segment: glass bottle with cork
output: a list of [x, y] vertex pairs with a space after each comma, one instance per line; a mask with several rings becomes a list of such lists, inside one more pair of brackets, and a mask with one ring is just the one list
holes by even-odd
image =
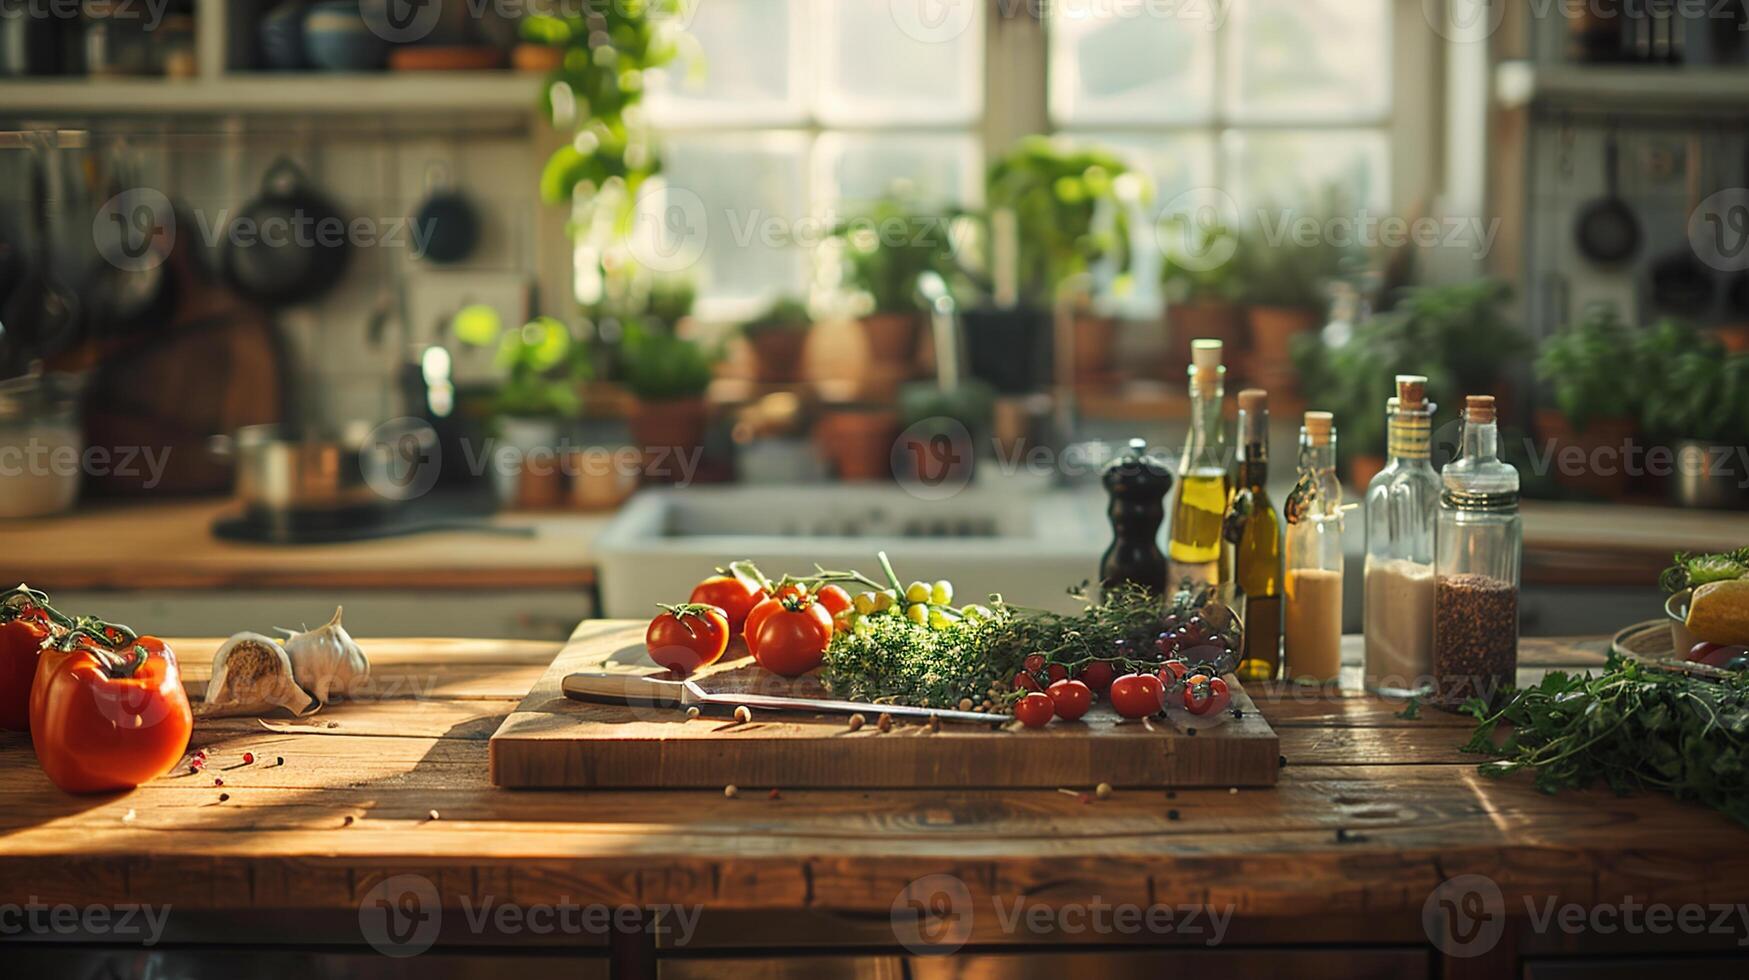
[[1306, 412], [1300, 434], [1299, 479], [1286, 504], [1285, 656], [1287, 676], [1296, 683], [1320, 686], [1337, 684], [1340, 675], [1344, 557], [1341, 487], [1335, 474], [1336, 430], [1330, 412]]
[[1471, 395], [1466, 399], [1460, 456], [1444, 467], [1436, 536], [1436, 580], [1433, 654], [1434, 704], [1455, 709], [1474, 696], [1491, 701], [1516, 679], [1519, 593], [1522, 540], [1518, 471], [1499, 457], [1495, 398]]
[[1231, 580], [1230, 602], [1245, 622], [1244, 645], [1236, 672], [1242, 681], [1272, 680], [1279, 676], [1280, 662], [1284, 541], [1277, 510], [1268, 493], [1268, 421], [1267, 392], [1253, 388], [1238, 393], [1238, 455], [1233, 494], [1223, 531], [1223, 575]]
[[1229, 492], [1228, 471], [1229, 461], [1222, 414], [1224, 393], [1223, 343], [1219, 340], [1199, 339], [1192, 341], [1192, 362], [1189, 368], [1190, 430], [1180, 462], [1179, 487], [1169, 533], [1169, 589], [1174, 589], [1185, 579], [1208, 585], [1220, 585], [1221, 532], [1227, 509]]
[[1396, 379], [1396, 396], [1387, 402], [1388, 464], [1372, 479], [1365, 496], [1366, 556], [1364, 570], [1364, 683], [1368, 690], [1391, 697], [1409, 697], [1427, 693], [1432, 675], [1436, 521], [1442, 484], [1430, 461], [1432, 417], [1437, 407], [1426, 398], [1426, 377], [1399, 374]]

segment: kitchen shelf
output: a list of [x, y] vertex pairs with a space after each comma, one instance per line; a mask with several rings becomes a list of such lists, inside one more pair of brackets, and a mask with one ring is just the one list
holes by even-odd
[[399, 112], [416, 113], [460, 112], [517, 114], [537, 111], [542, 83], [540, 76], [508, 71], [475, 72], [237, 73], [191, 79], [134, 78], [8, 80], [0, 83], [0, 115], [13, 118], [70, 113], [96, 116], [129, 113], [195, 114], [278, 113], [323, 114]]
[[1724, 67], [1636, 65], [1539, 65], [1526, 61], [1505, 61], [1496, 67], [1495, 96], [1502, 108], [1566, 108], [1597, 111], [1732, 111], [1749, 109], [1749, 69]]

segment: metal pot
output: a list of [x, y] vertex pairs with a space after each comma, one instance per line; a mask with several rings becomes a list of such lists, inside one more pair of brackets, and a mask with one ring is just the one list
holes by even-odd
[[372, 519], [399, 502], [397, 497], [377, 489], [393, 490], [393, 482], [389, 480], [391, 448], [387, 443], [373, 439], [370, 423], [352, 422], [334, 432], [312, 431], [296, 434], [272, 424], [243, 427], [232, 437], [217, 437], [212, 441], [214, 454], [232, 459], [235, 467], [235, 495], [252, 518], [271, 518], [287, 515], [357, 516], [361, 519]]
[[1672, 495], [1677, 505], [1690, 508], [1729, 509], [1739, 507], [1744, 499], [1743, 483], [1749, 476], [1736, 470], [1738, 456], [1734, 453], [1721, 456], [1712, 444], [1696, 440], [1681, 440], [1676, 447], [1676, 468], [1671, 480]]

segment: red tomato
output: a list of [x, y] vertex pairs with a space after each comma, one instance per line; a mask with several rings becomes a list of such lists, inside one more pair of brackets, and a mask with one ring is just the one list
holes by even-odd
[[1083, 667], [1077, 676], [1082, 681], [1096, 694], [1104, 695], [1109, 689], [1112, 682], [1116, 676], [1116, 670], [1112, 663], [1107, 661], [1092, 661]]
[[1039, 653], [1034, 653], [1027, 656], [1023, 661], [1023, 669], [1030, 674], [1036, 675], [1042, 672], [1045, 666], [1046, 660], [1043, 654]]
[[714, 606], [690, 603], [669, 607], [651, 621], [646, 631], [646, 649], [652, 661], [681, 676], [686, 676], [700, 668], [716, 662], [725, 652], [730, 634], [728, 620], [723, 610]]
[[1045, 670], [1045, 674], [1049, 681], [1053, 683], [1069, 678], [1069, 673], [1067, 668], [1061, 664], [1051, 663], [1046, 666]]
[[1159, 677], [1153, 674], [1128, 674], [1113, 681], [1108, 696], [1114, 710], [1121, 716], [1127, 719], [1141, 718], [1158, 713], [1164, 707], [1164, 685]]
[[716, 606], [724, 612], [732, 635], [741, 633], [749, 612], [766, 596], [757, 584], [732, 575], [716, 575], [702, 581], [693, 589], [689, 598], [690, 603]]
[[1185, 709], [1195, 715], [1204, 716], [1214, 714], [1224, 709], [1230, 703], [1231, 695], [1227, 683], [1221, 678], [1198, 674], [1187, 679], [1183, 696]]
[[1035, 691], [1024, 696], [1014, 705], [1013, 716], [1025, 726], [1031, 728], [1042, 728], [1051, 720], [1056, 711], [1052, 698], [1043, 693]]
[[1172, 659], [1165, 662], [1159, 672], [1160, 679], [1169, 686], [1173, 685], [1184, 678], [1189, 672], [1189, 667], [1183, 660]]
[[816, 602], [809, 602], [794, 609], [783, 606], [779, 600], [769, 600], [760, 607], [769, 603], [779, 605], [777, 609], [758, 619], [758, 630], [748, 641], [756, 662], [767, 670], [785, 677], [796, 677], [818, 667], [829, 644], [834, 630], [831, 618], [824, 606]]
[[18, 618], [0, 622], [0, 729], [29, 732], [29, 702], [40, 653], [49, 641], [50, 633], [46, 626], [32, 619]]
[[1056, 681], [1049, 686], [1047, 693], [1052, 701], [1057, 715], [1067, 721], [1077, 720], [1090, 709], [1093, 695], [1087, 685], [1077, 680], [1063, 679]]
[[70, 793], [105, 792], [132, 788], [173, 769], [188, 745], [193, 719], [174, 654], [161, 640], [102, 624], [101, 641], [90, 632], [41, 653], [30, 698], [31, 736], [39, 764], [53, 783]]
[[1042, 690], [1038, 682], [1031, 673], [1023, 672], [1014, 677], [1013, 685], [1018, 689], [1023, 689], [1034, 692], [1041, 692]]
[[841, 622], [840, 618], [852, 610], [853, 606], [851, 597], [845, 589], [835, 584], [829, 584], [819, 589], [815, 594], [815, 600], [825, 608], [835, 625], [842, 629], [848, 629], [848, 622]]

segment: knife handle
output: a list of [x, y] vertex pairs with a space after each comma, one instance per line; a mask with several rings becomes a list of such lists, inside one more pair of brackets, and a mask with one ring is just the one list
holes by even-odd
[[652, 677], [628, 674], [593, 672], [578, 672], [566, 676], [562, 683], [563, 693], [572, 699], [619, 704], [646, 704], [677, 708], [682, 706], [686, 684], [681, 681], [663, 680]]

